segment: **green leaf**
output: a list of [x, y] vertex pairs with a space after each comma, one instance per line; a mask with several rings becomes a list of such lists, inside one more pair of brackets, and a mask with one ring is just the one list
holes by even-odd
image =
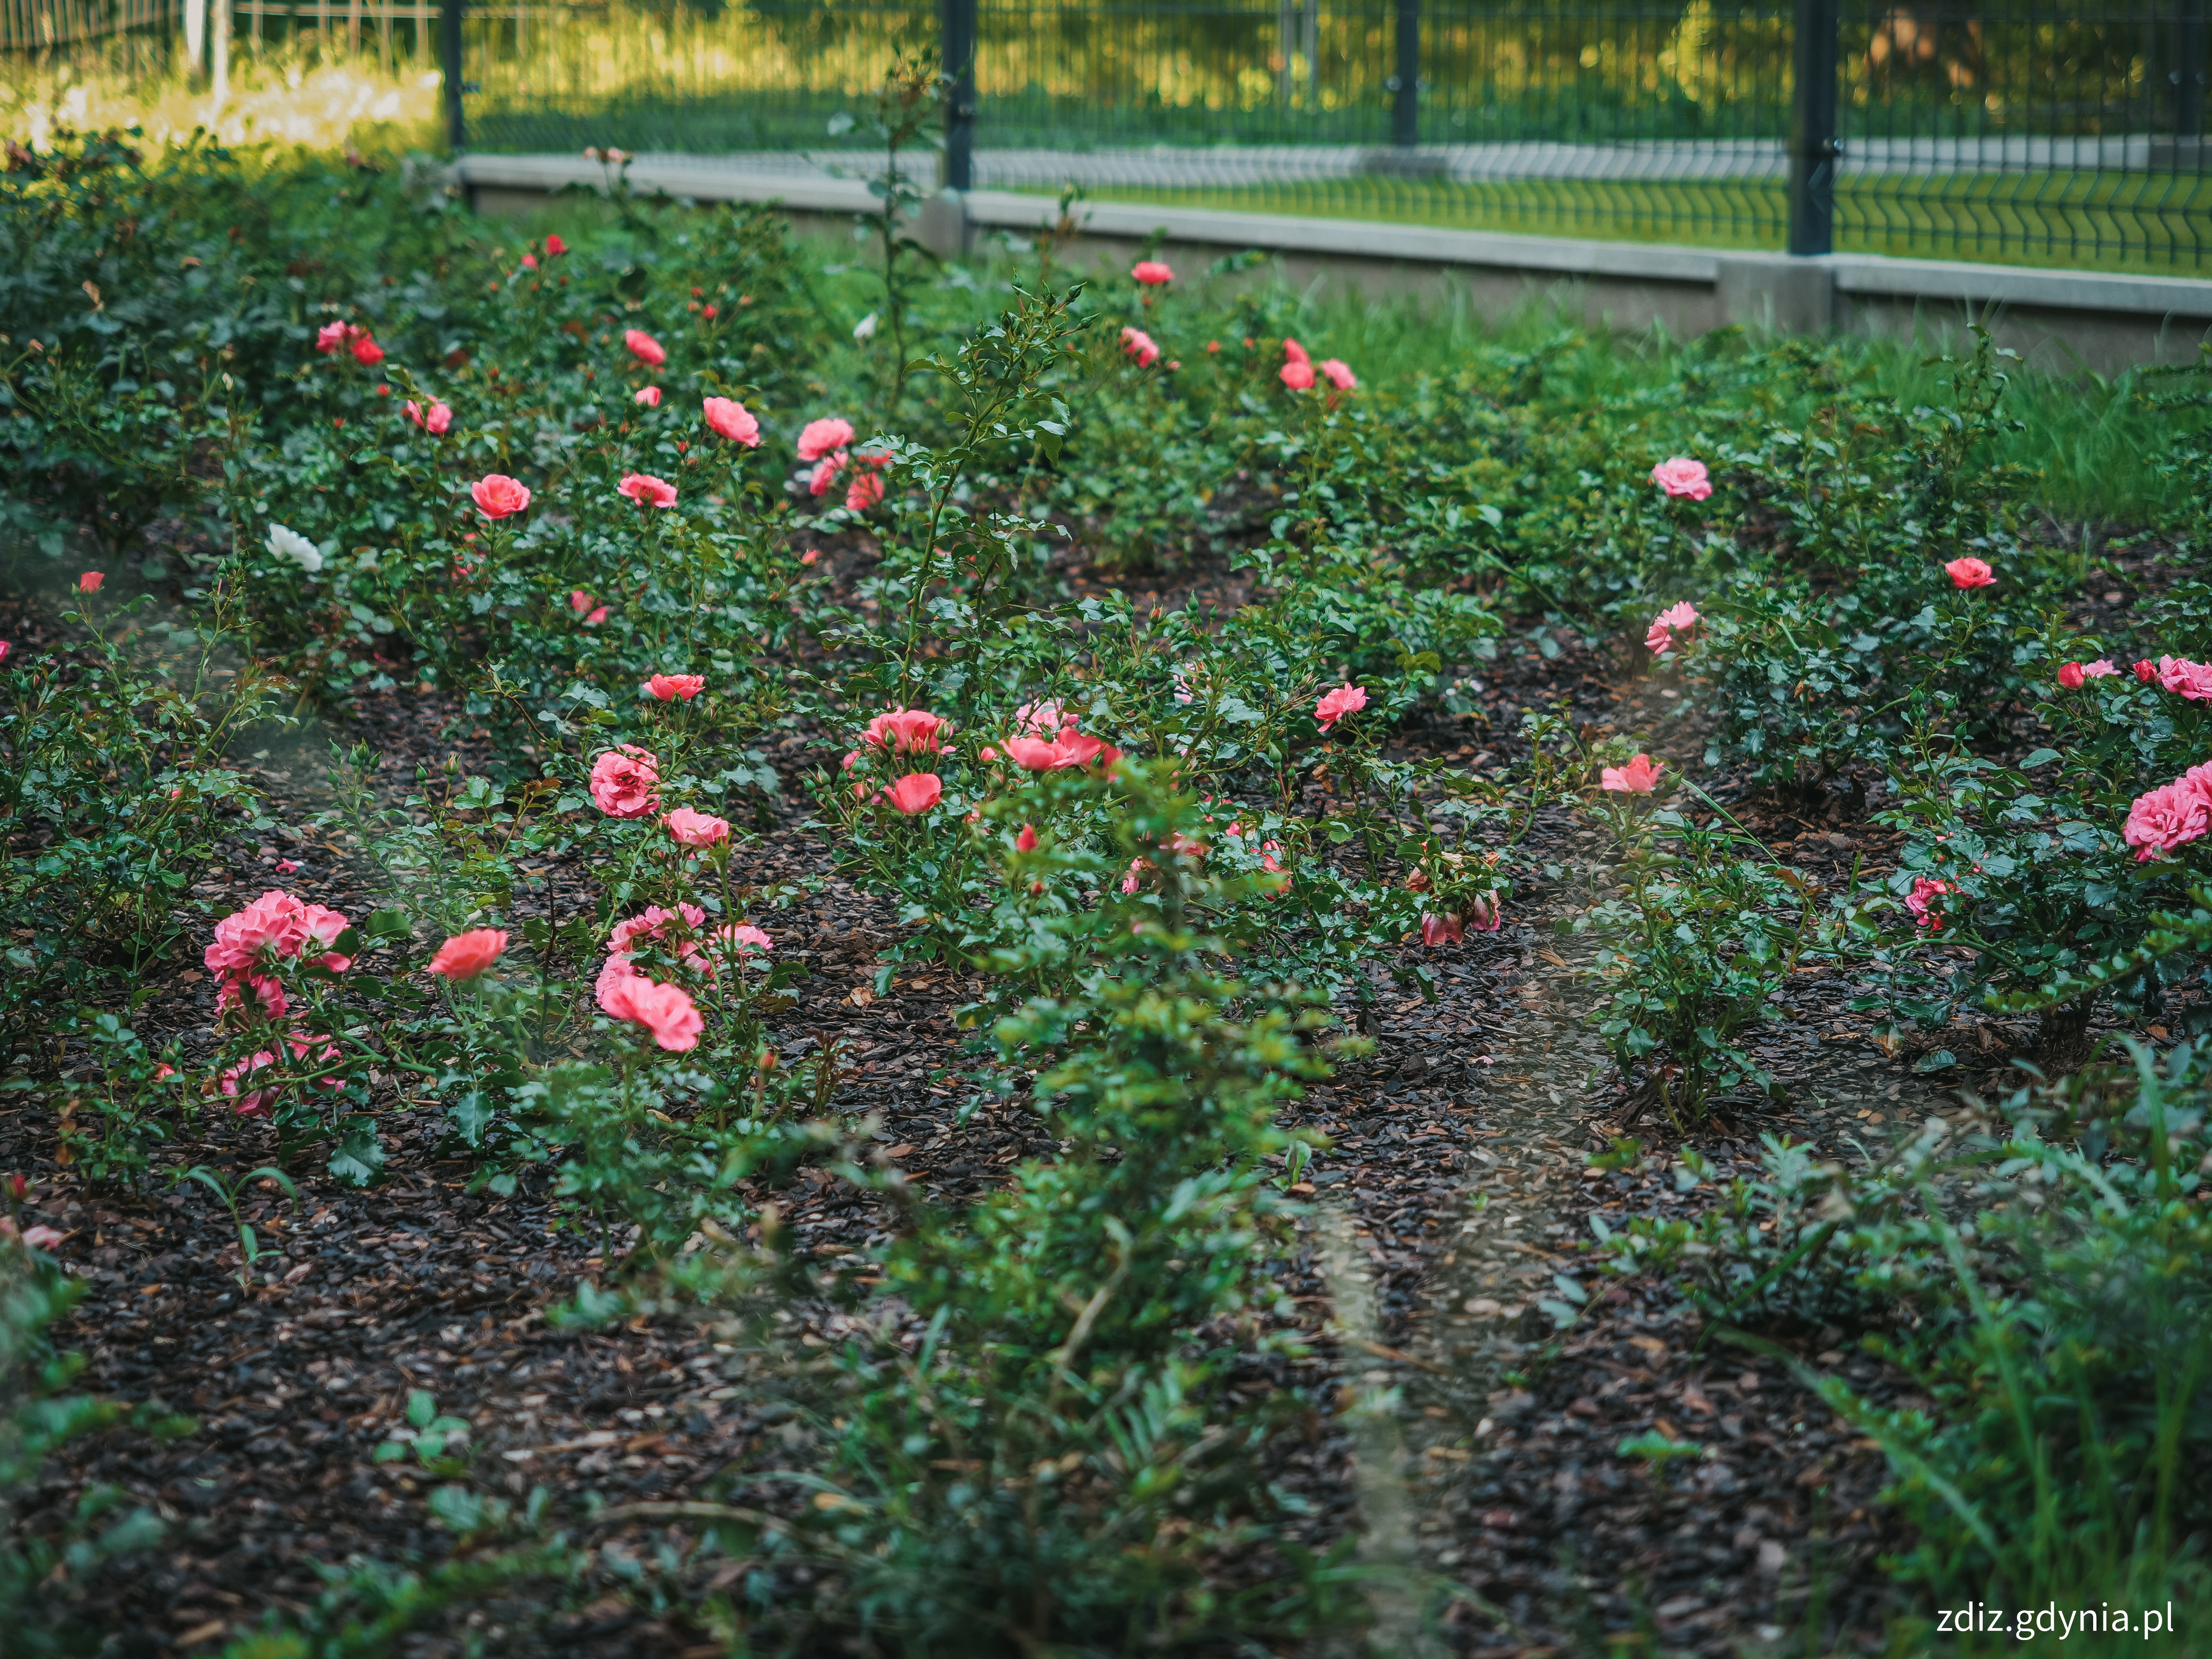
[[405, 1413], [410, 1423], [418, 1430], [428, 1428], [438, 1415], [434, 1396], [427, 1390], [410, 1390]]

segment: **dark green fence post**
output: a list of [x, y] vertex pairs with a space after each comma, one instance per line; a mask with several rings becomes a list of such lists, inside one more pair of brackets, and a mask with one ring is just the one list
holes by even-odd
[[1396, 0], [1395, 71], [1390, 84], [1394, 94], [1392, 141], [1394, 145], [1410, 148], [1419, 143], [1419, 96], [1420, 66], [1419, 0]]
[[977, 104], [974, 61], [976, 46], [977, 0], [941, 0], [942, 67], [948, 82], [944, 180], [947, 188], [965, 191], [972, 188], [974, 136]]
[[1789, 199], [1788, 250], [1793, 255], [1822, 255], [1832, 252], [1835, 185], [1840, 147], [1837, 137], [1839, 12], [1838, 0], [1796, 0], [1793, 100], [1788, 181]]
[[461, 31], [463, 0], [441, 0], [440, 13], [440, 49], [445, 112], [450, 147], [456, 154], [465, 148], [465, 137], [463, 100], [464, 73]]
[[2175, 33], [2176, 69], [2172, 71], [2175, 137], [2177, 170], [2194, 171], [2202, 166], [2201, 154], [2186, 142], [2202, 137], [2204, 84], [2204, 0], [2178, 0]]

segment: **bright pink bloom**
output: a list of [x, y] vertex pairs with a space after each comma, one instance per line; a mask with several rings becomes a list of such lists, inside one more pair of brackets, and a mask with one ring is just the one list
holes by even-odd
[[498, 520], [527, 509], [532, 493], [517, 480], [504, 475], [490, 474], [471, 485], [471, 493], [475, 504], [487, 519]]
[[441, 401], [433, 401], [427, 415], [416, 400], [409, 399], [403, 404], [403, 413], [409, 421], [434, 435], [442, 435], [450, 428], [453, 415], [450, 406]]
[[690, 808], [678, 808], [665, 815], [662, 821], [676, 842], [686, 846], [702, 848], [729, 840], [732, 826], [724, 818], [698, 812]]
[[1037, 844], [1037, 837], [1032, 825], [1025, 823], [1018, 833], [1015, 842], [1016, 851], [1025, 853], [1034, 850]]
[[[1285, 337], [1282, 344], [1286, 362], [1299, 363], [1310, 363], [1310, 353], [1293, 337]], [[1311, 385], [1310, 379], [1306, 384]]]
[[2133, 670], [2139, 681], [2145, 684], [2152, 683], [2157, 677], [2158, 672], [2156, 664], [2147, 659], [2138, 660], [2133, 666]]
[[1603, 790], [1618, 793], [1650, 793], [1655, 790], [1662, 771], [1647, 754], [1638, 754], [1625, 768], [1601, 768], [1601, 783]]
[[599, 756], [592, 768], [589, 788], [595, 803], [606, 816], [624, 819], [641, 818], [655, 811], [659, 806], [657, 759], [649, 750], [624, 744]]
[[810, 493], [817, 497], [826, 495], [849, 459], [848, 453], [841, 450], [823, 458], [817, 463], [810, 480]]
[[350, 342], [349, 348], [351, 354], [358, 362], [367, 367], [373, 367], [383, 361], [386, 353], [366, 331], [361, 331]]
[[714, 931], [714, 939], [721, 945], [726, 953], [742, 959], [757, 951], [772, 951], [774, 947], [771, 937], [755, 925], [745, 923], [723, 926]]
[[1653, 621], [1645, 638], [1646, 647], [1656, 653], [1663, 654], [1673, 646], [1673, 630], [1686, 629], [1696, 623], [1699, 614], [1691, 604], [1686, 601], [1679, 603], [1659, 614]]
[[1167, 264], [1157, 260], [1141, 260], [1132, 268], [1131, 276], [1138, 283], [1147, 286], [1157, 286], [1170, 283], [1174, 280], [1174, 274]]
[[315, 348], [319, 352], [326, 355], [333, 354], [348, 343], [350, 335], [356, 331], [352, 325], [338, 321], [332, 321], [322, 325], [316, 334]]
[[1367, 707], [1368, 697], [1364, 689], [1347, 683], [1322, 696], [1315, 706], [1314, 715], [1323, 731], [1328, 730], [1338, 721]]
[[1948, 562], [1943, 568], [1959, 590], [1967, 590], [1992, 585], [1996, 580], [1991, 567], [1985, 562], [1977, 557], [1964, 556]]
[[1066, 728], [1050, 742], [1019, 736], [1006, 738], [1003, 744], [1006, 757], [1025, 769], [1033, 771], [1070, 769], [1100, 763], [1110, 766], [1120, 759], [1121, 751], [1097, 738]]
[[334, 974], [349, 969], [351, 960], [331, 948], [350, 924], [343, 915], [319, 905], [306, 903], [282, 890], [270, 890], [216, 926], [213, 941], [204, 951], [204, 964], [216, 981], [219, 1012], [242, 1002], [241, 987], [247, 988], [271, 1018], [282, 1018], [288, 1011], [288, 1000], [276, 973], [282, 965], [312, 960]]
[[855, 434], [853, 424], [841, 418], [829, 417], [809, 422], [802, 429], [797, 446], [798, 459], [803, 462], [811, 462], [848, 447]]
[[104, 573], [97, 571], [88, 571], [81, 574], [77, 582], [78, 590], [84, 592], [94, 592], [99, 591], [104, 580]]
[[1302, 357], [1285, 362], [1279, 371], [1280, 380], [1287, 388], [1296, 391], [1310, 390], [1316, 385], [1316, 373], [1310, 361]]
[[2212, 665], [2165, 655], [2158, 662], [2158, 683], [2162, 689], [2192, 701], [2212, 701]]
[[599, 999], [601, 1006], [613, 1018], [645, 1026], [660, 1048], [678, 1053], [696, 1048], [704, 1022], [690, 994], [679, 986], [658, 982], [633, 973], [609, 982], [603, 973]]
[[539, 265], [534, 253], [525, 253], [520, 262], [521, 269], [527, 270], [536, 270]]
[[1055, 702], [1040, 701], [1022, 705], [1015, 712], [1015, 729], [1018, 734], [1050, 738], [1061, 730], [1073, 728], [1076, 720], [1066, 714], [1062, 705]]
[[941, 779], [935, 773], [908, 774], [897, 780], [885, 793], [890, 802], [902, 814], [911, 816], [927, 812], [939, 805], [942, 798]]
[[885, 493], [884, 481], [878, 471], [862, 470], [855, 472], [848, 486], [845, 498], [845, 507], [850, 512], [865, 513], [880, 502]]
[[2123, 832], [2125, 843], [2137, 848], [2137, 861], [2148, 861], [2203, 836], [2212, 825], [2212, 804], [2199, 789], [2188, 782], [2178, 780], [2142, 794], [2133, 802]]
[[647, 386], [638, 390], [634, 395], [634, 404], [650, 408], [658, 407], [661, 400], [662, 393], [658, 386]]
[[2117, 676], [2121, 672], [2108, 659], [2100, 659], [2082, 665], [2081, 671], [2085, 678], [2091, 678]]
[[624, 344], [639, 361], [649, 367], [659, 367], [665, 362], [666, 350], [651, 336], [643, 331], [633, 328], [626, 331], [623, 337]]
[[711, 429], [726, 439], [746, 447], [758, 447], [761, 440], [757, 419], [739, 403], [723, 397], [711, 397], [703, 400], [702, 411], [705, 421]]
[[1950, 882], [1922, 877], [1915, 879], [1912, 890], [1904, 901], [1905, 907], [1913, 918], [1915, 927], [1936, 930], [1946, 925], [1946, 920], [1934, 906], [1934, 901], [1957, 890]]
[[0, 640], [0, 662], [4, 662], [9, 653], [11, 647], [9, 641]]
[[550, 234], [545, 238], [544, 247], [549, 257], [557, 257], [568, 251], [568, 246], [558, 234]]
[[627, 956], [653, 944], [687, 961], [696, 957], [699, 951], [690, 938], [705, 927], [706, 914], [701, 907], [681, 902], [673, 910], [651, 904], [643, 912], [615, 923], [605, 947], [611, 954]]
[[1711, 495], [1712, 489], [1707, 468], [1703, 462], [1691, 458], [1674, 457], [1655, 465], [1650, 475], [1652, 480], [1668, 496], [1702, 501]]
[[2070, 690], [2080, 689], [2085, 682], [2085, 669], [2079, 661], [2069, 661], [2061, 665], [2056, 674], [2057, 681], [2062, 688]]
[[1349, 391], [1356, 388], [1358, 383], [1352, 371], [1340, 360], [1329, 359], [1320, 362], [1316, 367], [1320, 374], [1328, 380], [1338, 391]]
[[1125, 326], [1121, 331], [1121, 343], [1125, 354], [1136, 359], [1140, 367], [1150, 367], [1160, 356], [1158, 345], [1146, 332], [1131, 326]]
[[683, 700], [687, 702], [697, 696], [703, 690], [704, 680], [702, 676], [693, 674], [655, 674], [647, 682], [646, 690], [650, 696], [660, 701]]
[[428, 966], [428, 971], [457, 983], [474, 980], [488, 971], [507, 949], [510, 935], [506, 930], [476, 929], [447, 939]]
[[659, 508], [672, 506], [677, 499], [677, 491], [672, 485], [656, 477], [637, 473], [627, 473], [618, 482], [617, 493], [641, 504]]
[[920, 708], [896, 708], [872, 717], [861, 737], [860, 742], [891, 755], [932, 754], [942, 752], [945, 738], [951, 731], [950, 722], [939, 714]]

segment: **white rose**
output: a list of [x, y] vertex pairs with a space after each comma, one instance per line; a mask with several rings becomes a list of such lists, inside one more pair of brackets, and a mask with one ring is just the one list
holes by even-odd
[[283, 525], [273, 525], [264, 544], [272, 556], [293, 559], [308, 574], [319, 572], [323, 563], [323, 556], [316, 544]]

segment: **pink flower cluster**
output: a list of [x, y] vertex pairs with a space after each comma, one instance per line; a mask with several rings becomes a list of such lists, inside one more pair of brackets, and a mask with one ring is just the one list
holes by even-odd
[[1942, 879], [1921, 877], [1916, 878], [1911, 891], [1904, 901], [1905, 909], [1912, 915], [1916, 927], [1936, 930], [1946, 925], [1946, 919], [1935, 904], [1941, 896], [1960, 890], [1951, 883]]
[[282, 1019], [289, 1011], [289, 1002], [278, 973], [287, 966], [311, 961], [336, 974], [347, 971], [351, 959], [331, 948], [350, 924], [343, 914], [301, 900], [281, 890], [270, 890], [236, 913], [216, 924], [214, 940], [204, 952], [204, 964], [216, 981], [219, 1011], [242, 1004], [246, 990], [270, 1019]]
[[[635, 969], [635, 957], [651, 948], [673, 957], [677, 968], [697, 972], [710, 979], [719, 976], [716, 961], [699, 943], [706, 925], [705, 913], [697, 906], [680, 902], [673, 911], [656, 905], [616, 925], [608, 939], [608, 954], [594, 987], [598, 1006], [611, 1018], [645, 1026], [662, 1049], [681, 1052], [695, 1048], [704, 1023], [690, 993], [679, 985], [654, 981]], [[748, 923], [723, 926], [707, 936], [728, 959], [741, 963], [753, 953], [774, 949], [769, 934]]]
[[2138, 680], [2147, 684], [2154, 684], [2166, 690], [2191, 701], [2212, 701], [2212, 665], [2170, 656], [2162, 656], [2154, 663], [2144, 659], [2133, 665]]
[[1352, 370], [1341, 360], [1326, 359], [1315, 363], [1305, 348], [1294, 338], [1286, 337], [1283, 343], [1285, 361], [1279, 374], [1283, 386], [1296, 392], [1312, 389], [1319, 378], [1326, 378], [1339, 392], [1356, 389], [1358, 381]]
[[855, 434], [852, 423], [841, 418], [822, 418], [809, 422], [802, 430], [796, 447], [800, 462], [815, 464], [810, 483], [811, 493], [817, 497], [828, 494], [841, 476], [848, 475], [845, 507], [854, 513], [865, 513], [882, 501], [886, 489], [880, 473], [890, 465], [891, 456], [883, 452], [864, 452], [855, 456], [848, 451]]
[[413, 423], [434, 435], [442, 435], [449, 430], [453, 417], [453, 410], [443, 401], [433, 400], [426, 412], [415, 399], [408, 399], [404, 404], [404, 415]]
[[316, 350], [325, 355], [332, 355], [343, 348], [362, 365], [373, 367], [383, 361], [386, 354], [368, 330], [354, 324], [332, 321], [319, 329], [315, 342]]
[[2138, 862], [2168, 855], [2181, 846], [2202, 837], [2212, 825], [2212, 763], [2193, 767], [2174, 781], [2143, 793], [2132, 803], [2124, 830], [2124, 843], [2136, 848]]
[[1122, 349], [1127, 355], [1135, 359], [1139, 367], [1151, 367], [1161, 355], [1157, 343], [1147, 332], [1132, 326], [1125, 326], [1121, 331]]
[[1664, 655], [1674, 643], [1673, 635], [1675, 630], [1686, 630], [1696, 623], [1700, 614], [1691, 603], [1684, 601], [1662, 611], [1653, 621], [1645, 638], [1645, 646], [1656, 654]]

